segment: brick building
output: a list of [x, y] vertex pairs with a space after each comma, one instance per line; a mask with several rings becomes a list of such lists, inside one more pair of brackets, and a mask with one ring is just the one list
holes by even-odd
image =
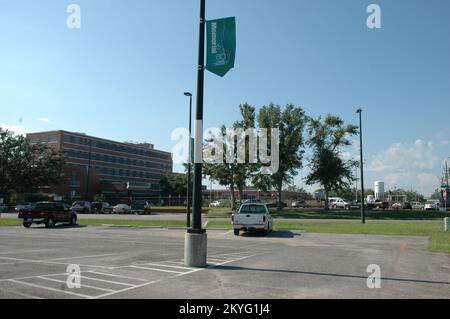
[[133, 198], [144, 198], [150, 200], [158, 197], [160, 193], [160, 180], [172, 173], [173, 163], [171, 153], [157, 150], [149, 143], [136, 143], [118, 142], [91, 136], [81, 133], [76, 133], [61, 130], [26, 134], [31, 143], [45, 143], [66, 154], [65, 182], [58, 186], [41, 186], [41, 193], [60, 196], [67, 200], [72, 199], [92, 199], [95, 195], [102, 194], [111, 202], [119, 202], [128, 197], [132, 193]]

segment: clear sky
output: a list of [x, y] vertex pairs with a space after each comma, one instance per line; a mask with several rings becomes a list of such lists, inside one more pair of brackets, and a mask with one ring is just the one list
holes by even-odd
[[[365, 149], [368, 187], [376, 180], [386, 181], [388, 188], [399, 187], [414, 188], [428, 195], [438, 187], [444, 161], [450, 154], [450, 1], [446, 0], [339, 0], [229, 0], [225, 1], [207, 0], [207, 19], [235, 16], [237, 23], [237, 47], [236, 66], [223, 79], [207, 72], [205, 80], [205, 127], [219, 127], [223, 124], [230, 125], [239, 117], [238, 105], [247, 102], [258, 107], [272, 102], [280, 104], [292, 103], [303, 107], [310, 116], [317, 116], [332, 113], [340, 116], [348, 123], [357, 123], [356, 107], [364, 107]], [[157, 148], [170, 151], [175, 143], [169, 138], [173, 129], [187, 126], [188, 102], [183, 92], [189, 90], [195, 93], [197, 61], [199, 0], [69, 0], [0, 0], [0, 125], [18, 132], [62, 129], [71, 130], [120, 141], [130, 140], [153, 142]], [[81, 6], [81, 30], [68, 30], [66, 8], [71, 2]], [[367, 29], [367, 5], [375, 3], [381, 7], [382, 29]], [[357, 157], [358, 144], [348, 150], [348, 157]], [[305, 186], [300, 178], [307, 173], [305, 168], [296, 180], [298, 186]]]

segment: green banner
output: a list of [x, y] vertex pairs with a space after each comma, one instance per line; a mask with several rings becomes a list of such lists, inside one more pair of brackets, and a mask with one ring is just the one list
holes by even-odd
[[207, 31], [207, 48], [206, 69], [211, 72], [219, 76], [223, 77], [228, 71], [234, 67], [236, 48], [236, 28], [235, 17], [207, 21], [206, 25]]

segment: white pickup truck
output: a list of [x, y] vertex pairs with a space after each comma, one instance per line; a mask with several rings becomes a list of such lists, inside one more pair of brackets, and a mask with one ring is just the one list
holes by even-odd
[[267, 236], [273, 229], [273, 220], [268, 209], [265, 204], [251, 203], [247, 204], [243, 204], [240, 208], [236, 213], [232, 215], [232, 223], [235, 235], [239, 236], [240, 231], [250, 231], [263, 230]]

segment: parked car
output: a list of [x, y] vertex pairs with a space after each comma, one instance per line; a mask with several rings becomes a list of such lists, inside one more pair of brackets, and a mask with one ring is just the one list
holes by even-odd
[[425, 206], [423, 203], [417, 202], [412, 202], [411, 205], [413, 210], [423, 210]]
[[132, 213], [145, 214], [150, 214], [151, 212], [151, 204], [144, 200], [135, 200], [137, 201], [133, 201], [132, 204], [131, 209]]
[[401, 208], [405, 210], [412, 210], [412, 206], [411, 203], [407, 202], [403, 202], [405, 203], [402, 203], [402, 207]]
[[63, 203], [55, 202], [37, 202], [34, 208], [28, 209], [24, 209], [19, 212], [18, 218], [23, 220], [23, 226], [27, 228], [31, 227], [32, 224], [44, 224], [48, 228], [52, 228], [58, 223], [68, 223], [71, 225], [75, 225], [77, 221], [77, 216], [75, 212], [70, 210], [68, 205], [64, 205]]
[[[273, 201], [273, 202], [266, 204], [267, 208], [277, 208], [278, 206], [278, 201]], [[282, 207], [287, 207], [287, 204], [284, 202], [281, 203]]]
[[[359, 209], [357, 210], [361, 209], [361, 203], [362, 202], [358, 201], [355, 200], [351, 202], [349, 206], [349, 209], [356, 209], [354, 210]], [[366, 204], [365, 206], [367, 206]]]
[[329, 198], [329, 208], [338, 209], [350, 209], [350, 203], [341, 198], [335, 197], [337, 198]]
[[425, 211], [436, 210], [440, 210], [440, 205], [439, 201], [429, 201], [425, 204], [424, 209]]
[[0, 213], [5, 212], [9, 209], [8, 208], [7, 205], [3, 204], [0, 203]]
[[29, 202], [23, 202], [25, 203], [21, 203], [15, 206], [15, 211], [18, 212], [25, 209], [29, 209], [27, 210], [34, 208], [34, 206], [37, 204]]
[[125, 204], [119, 204], [113, 207], [113, 213], [116, 214], [127, 214], [131, 213], [131, 207], [129, 205]]
[[257, 203], [252, 203], [250, 204], [243, 204], [240, 208], [236, 213], [232, 215], [232, 223], [235, 235], [238, 236], [241, 231], [251, 231], [262, 230], [266, 235], [273, 230], [273, 220], [268, 209], [266, 205]]
[[105, 202], [93, 202], [91, 205], [91, 212], [95, 214], [104, 214], [108, 212], [108, 210], [110, 207], [109, 203]]
[[71, 209], [76, 212], [79, 213], [87, 214], [91, 213], [91, 203], [87, 201], [77, 201], [73, 203]]
[[294, 201], [291, 206], [295, 208], [310, 208], [310, 207], [305, 201], [301, 200], [299, 201]]
[[222, 202], [218, 201], [214, 201], [210, 203], [210, 207], [216, 207], [214, 208], [222, 207], [224, 206]]
[[392, 209], [400, 209], [402, 207], [402, 203], [396, 203], [392, 204]]
[[384, 210], [389, 209], [389, 203], [387, 202], [383, 202], [379, 200], [376, 200], [375, 203], [377, 209], [380, 209]]

